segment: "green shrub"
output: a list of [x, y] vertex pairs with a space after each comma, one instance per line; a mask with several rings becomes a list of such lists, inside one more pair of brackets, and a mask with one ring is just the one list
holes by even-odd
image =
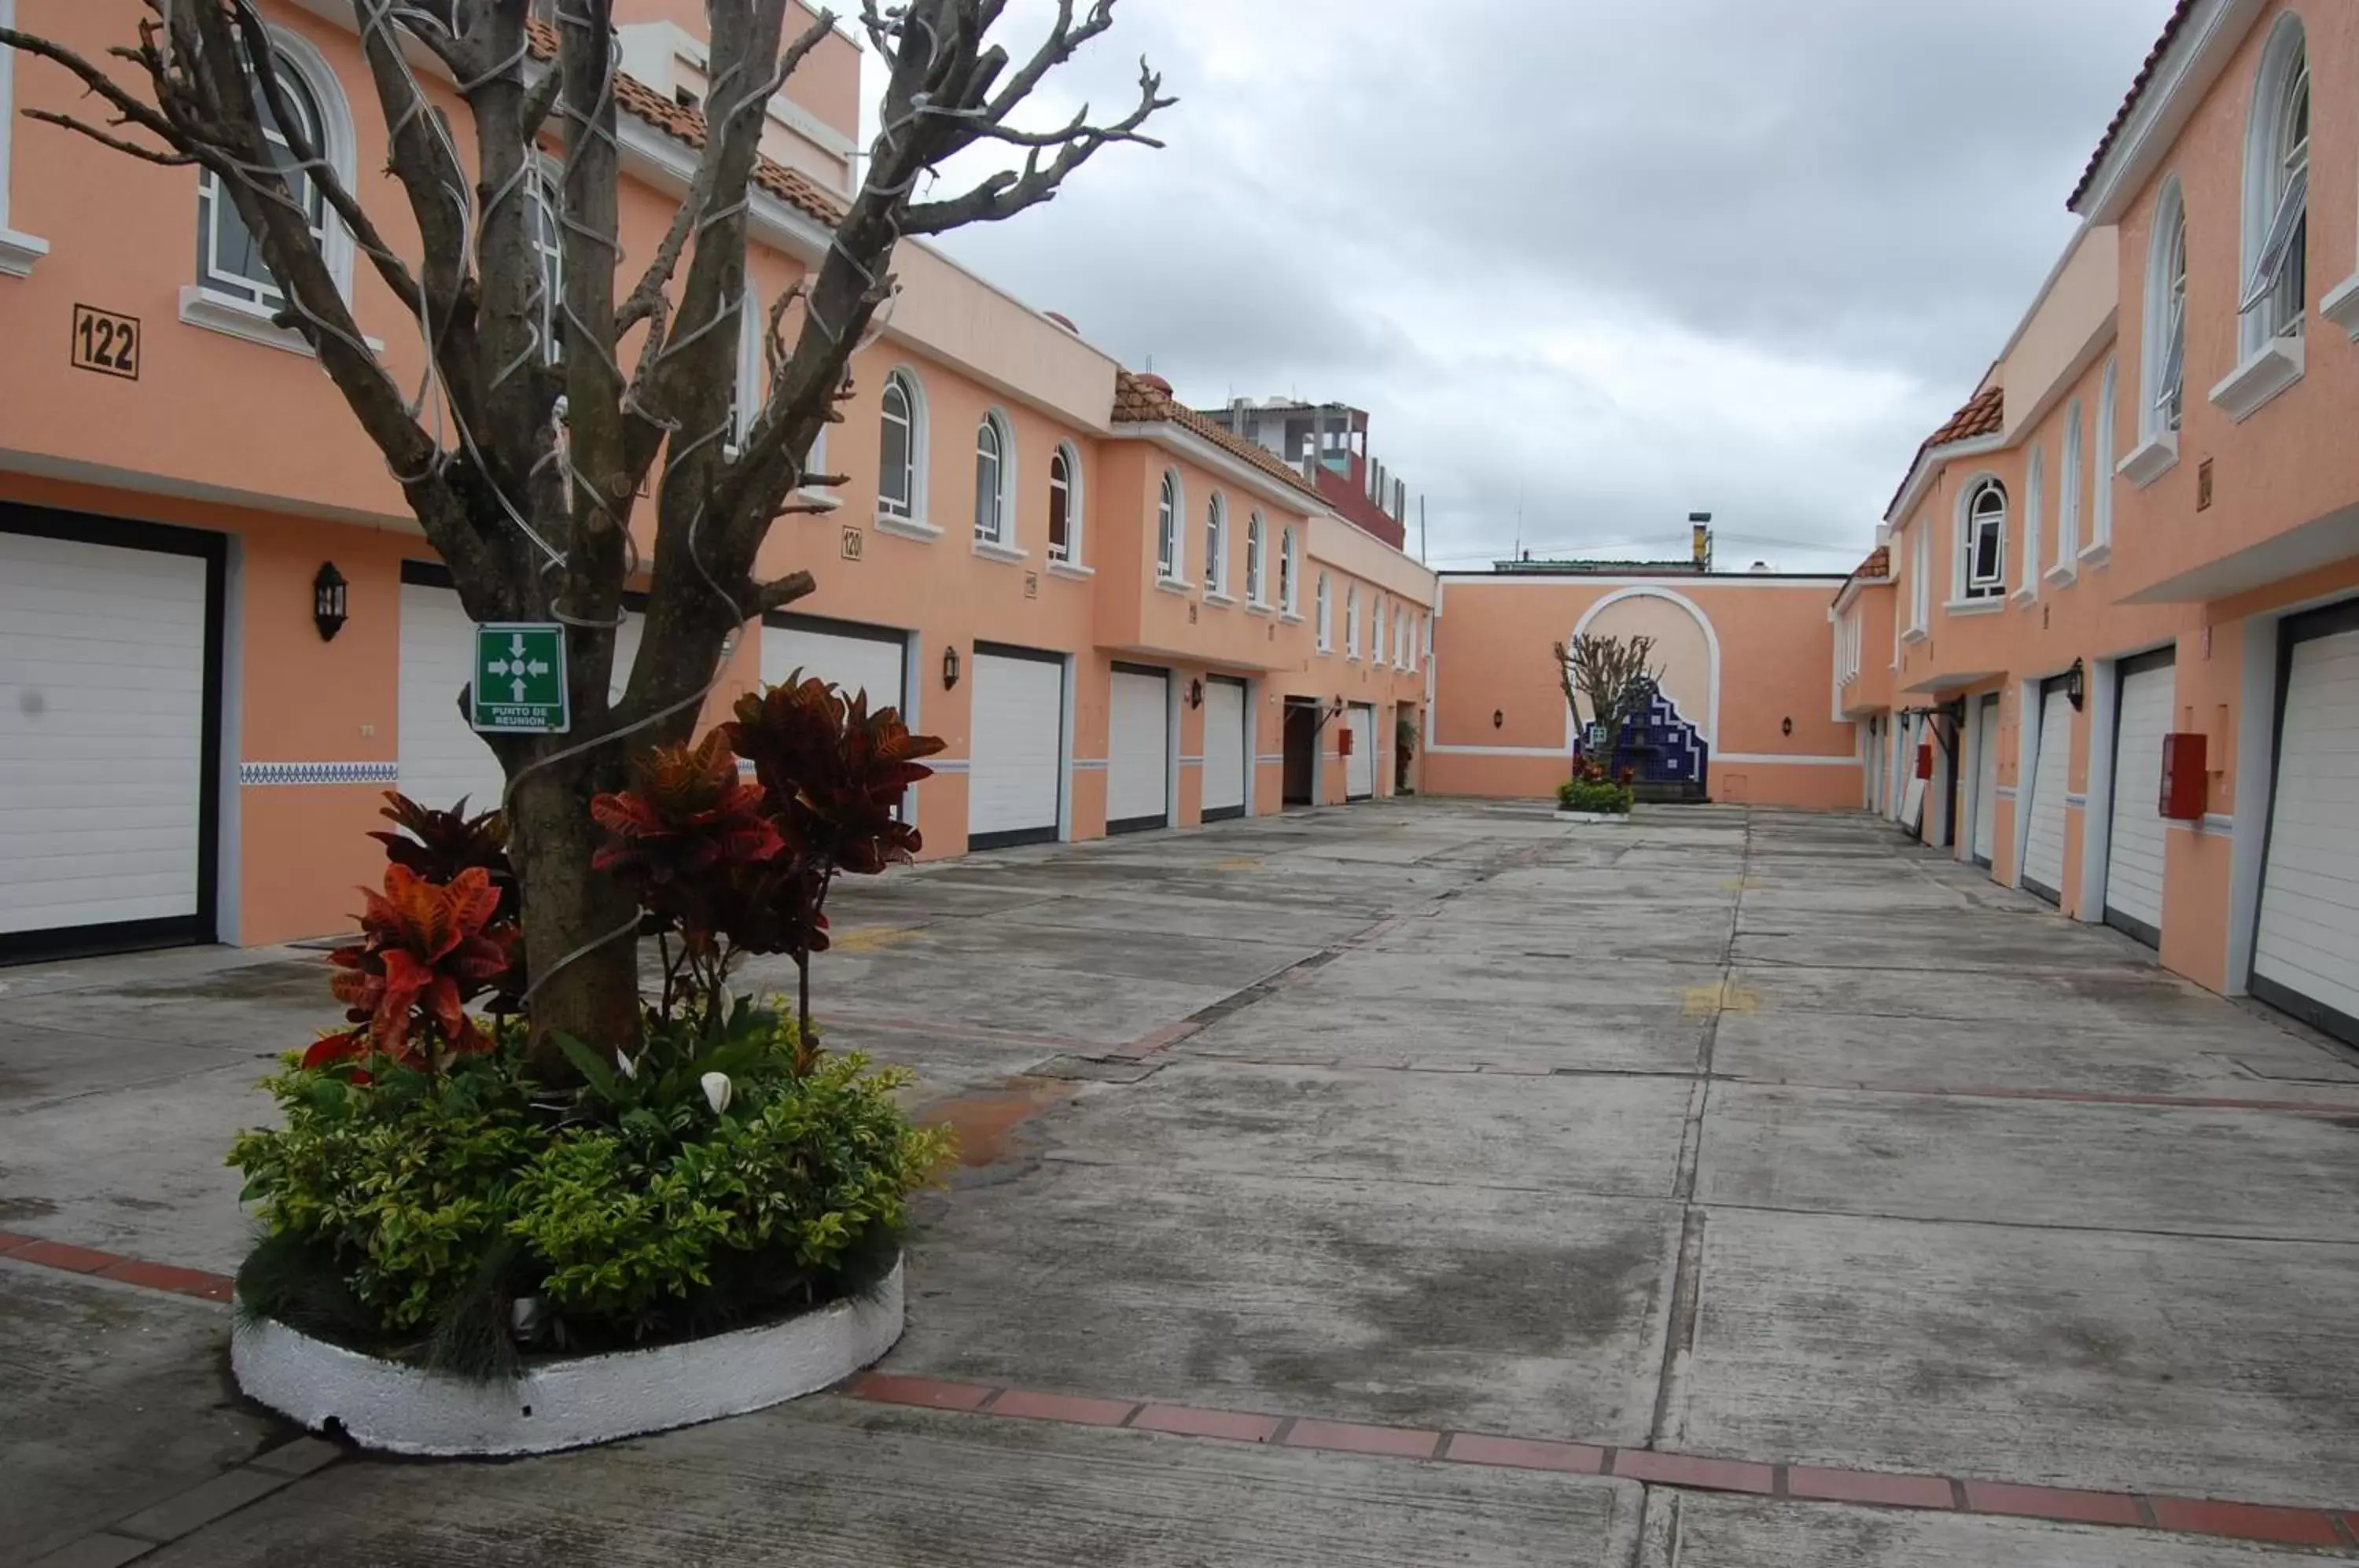
[[1594, 813], [1625, 814], [1632, 809], [1635, 792], [1629, 784], [1576, 779], [1560, 784], [1557, 790], [1558, 810]]
[[741, 1007], [720, 1040], [685, 1031], [658, 1032], [640, 1054], [570, 1096], [536, 1095], [523, 1067], [521, 1029], [501, 1029], [494, 1050], [429, 1074], [378, 1059], [375, 1075], [358, 1083], [349, 1064], [306, 1069], [294, 1055], [266, 1084], [285, 1117], [282, 1128], [243, 1133], [230, 1153], [266, 1234], [239, 1281], [246, 1307], [376, 1350], [470, 1345], [459, 1357], [479, 1371], [513, 1354], [506, 1330], [513, 1302], [533, 1299], [548, 1341], [575, 1347], [703, 1333], [756, 1312], [821, 1301], [862, 1289], [896, 1255], [911, 1193], [929, 1180], [951, 1150], [946, 1129], [913, 1127], [892, 1096], [911, 1080], [905, 1069], [872, 1070], [861, 1055], [824, 1056], [799, 1073], [793, 1020]]

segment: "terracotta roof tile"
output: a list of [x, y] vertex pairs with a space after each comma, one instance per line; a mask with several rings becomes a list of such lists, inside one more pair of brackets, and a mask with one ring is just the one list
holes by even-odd
[[1177, 401], [1168, 382], [1159, 376], [1118, 370], [1112, 421], [1116, 424], [1170, 422], [1178, 425], [1318, 502], [1318, 493], [1309, 480], [1266, 448], [1236, 436], [1202, 415]]
[[[681, 105], [630, 76], [616, 73], [615, 100], [620, 109], [654, 125], [690, 147], [701, 149], [706, 142], [707, 125], [701, 110]], [[823, 224], [832, 225], [842, 219], [846, 208], [841, 198], [826, 191], [806, 175], [766, 157], [757, 157], [753, 183]], [[555, 60], [560, 41], [556, 29], [544, 22], [527, 22], [527, 44], [536, 60]]]
[[2076, 209], [2093, 183], [2100, 168], [2114, 146], [2164, 58], [2195, 10], [2198, 0], [2179, 0], [2158, 39], [2142, 63], [2125, 99], [2114, 115], [2067, 202], [2068, 209]]
[[1852, 574], [1857, 578], [1873, 580], [1890, 576], [1890, 559], [1888, 546], [1878, 546]]
[[1979, 391], [1922, 443], [1887, 507], [1887, 514], [1907, 490], [1908, 480], [1929, 452], [1949, 444], [1995, 434], [2003, 429], [2005, 416], [2003, 387], [1993, 386]]

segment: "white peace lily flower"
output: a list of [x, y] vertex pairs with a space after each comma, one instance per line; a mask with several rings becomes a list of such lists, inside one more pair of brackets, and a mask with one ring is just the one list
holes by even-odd
[[717, 1072], [709, 1072], [701, 1075], [701, 1083], [707, 1099], [716, 1116], [725, 1112], [734, 1096], [734, 1085], [727, 1074]]
[[615, 1061], [617, 1068], [626, 1079], [635, 1081], [636, 1076], [636, 1063], [619, 1050], [615, 1053]]

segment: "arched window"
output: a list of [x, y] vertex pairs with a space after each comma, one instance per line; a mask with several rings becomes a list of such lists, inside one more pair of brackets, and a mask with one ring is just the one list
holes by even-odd
[[1250, 515], [1246, 542], [1245, 593], [1248, 603], [1256, 605], [1266, 605], [1265, 543], [1266, 527], [1262, 515], [1256, 511]]
[[1295, 529], [1289, 527], [1283, 530], [1279, 558], [1279, 607], [1285, 614], [1299, 614], [1297, 542]]
[[1378, 664], [1384, 663], [1387, 656], [1386, 642], [1387, 617], [1386, 598], [1378, 593], [1375, 598], [1373, 621], [1368, 650], [1371, 662]]
[[882, 394], [878, 500], [880, 516], [916, 520], [923, 509], [924, 402], [919, 384], [910, 373], [897, 368], [886, 376]]
[[2091, 512], [2090, 549], [2109, 547], [2113, 505], [2112, 501], [2115, 463], [2118, 385], [2118, 358], [2109, 358], [2104, 371], [2094, 432], [2095, 459]]
[[1357, 659], [1360, 650], [1360, 604], [1356, 583], [1347, 586], [1344, 618], [1346, 659]]
[[1226, 596], [1228, 585], [1227, 560], [1228, 543], [1224, 498], [1216, 492], [1209, 498], [1205, 535], [1204, 586], [1208, 595]]
[[2002, 484], [1991, 478], [1972, 488], [1963, 507], [1958, 598], [1965, 600], [1991, 599], [2005, 595], [2007, 498]]
[[1180, 519], [1182, 514], [1181, 488], [1176, 473], [1167, 471], [1162, 481], [1158, 508], [1157, 565], [1158, 578], [1169, 582], [1180, 582]]
[[2310, 76], [2300, 18], [2289, 12], [2283, 14], [2270, 35], [2259, 71], [2247, 134], [2244, 187], [2244, 274], [2239, 300], [2242, 354], [2250, 355], [2276, 338], [2302, 332], [2306, 288], [2307, 201], [2310, 157]]
[[1081, 555], [1080, 471], [1076, 454], [1069, 444], [1060, 443], [1050, 460], [1048, 558], [1052, 561], [1076, 562]]
[[2081, 545], [2082, 504], [2084, 466], [2083, 410], [2079, 399], [2072, 401], [2068, 411], [2054, 561], [2054, 567], [2061, 573], [2071, 573]]
[[[201, 171], [199, 180], [199, 286], [236, 301], [277, 310], [286, 299], [266, 263], [258, 239], [249, 232], [232, 197], [211, 169]], [[298, 146], [321, 150], [328, 129], [317, 91], [298, 61], [284, 49], [273, 49], [276, 80], [283, 89], [295, 125], [284, 126], [257, 82], [256, 91], [266, 140], [292, 197], [305, 211], [313, 234], [325, 249], [332, 225], [320, 183], [302, 169]]]
[[528, 242], [540, 267], [540, 289], [536, 322], [543, 361], [553, 365], [560, 361], [562, 354], [564, 266], [561, 190], [555, 175], [536, 158], [525, 182], [528, 216]]
[[765, 322], [756, 293], [749, 278], [738, 307], [739, 343], [735, 382], [734, 386], [731, 427], [733, 441], [742, 446], [762, 410], [765, 388]]
[[2156, 440], [2178, 432], [2182, 423], [2187, 333], [2187, 261], [2185, 210], [2180, 188], [2175, 178], [2166, 184], [2158, 201], [2156, 224], [2149, 258], [2144, 377], [2145, 396], [2139, 427], [2143, 440]]
[[1322, 571], [1318, 576], [1315, 591], [1315, 609], [1318, 649], [1322, 655], [1332, 650], [1332, 597], [1329, 575]]
[[1005, 547], [1009, 545], [1010, 495], [1014, 455], [1012, 440], [1003, 420], [996, 413], [986, 414], [977, 428], [974, 482], [973, 535], [978, 542]]
[[2044, 449], [2034, 442], [2027, 458], [2025, 506], [2020, 553], [2022, 562], [2020, 590], [2027, 594], [2037, 594], [2040, 566], [2039, 562], [2046, 490]]

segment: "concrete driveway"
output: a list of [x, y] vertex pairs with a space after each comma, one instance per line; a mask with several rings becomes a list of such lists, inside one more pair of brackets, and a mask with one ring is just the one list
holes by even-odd
[[1569, 828], [1526, 806], [1399, 802], [969, 859], [845, 889], [816, 989], [834, 1042], [916, 1066], [929, 1111], [962, 1127], [970, 1162], [927, 1208], [912, 1261], [909, 1332], [874, 1377], [766, 1414], [548, 1461], [424, 1468], [355, 1458], [280, 1430], [234, 1399], [219, 1367], [228, 1309], [203, 1298], [245, 1234], [220, 1153], [266, 1058], [329, 1016], [317, 953], [180, 953], [0, 973], [0, 1562], [444, 1564], [1596, 1564], [1622, 1568], [2275, 1564], [2359, 1556], [2359, 1062], [2338, 1048], [2176, 980], [2117, 934], [2078, 926], [1863, 819], [1716, 808], [1656, 812], [1627, 828]]

